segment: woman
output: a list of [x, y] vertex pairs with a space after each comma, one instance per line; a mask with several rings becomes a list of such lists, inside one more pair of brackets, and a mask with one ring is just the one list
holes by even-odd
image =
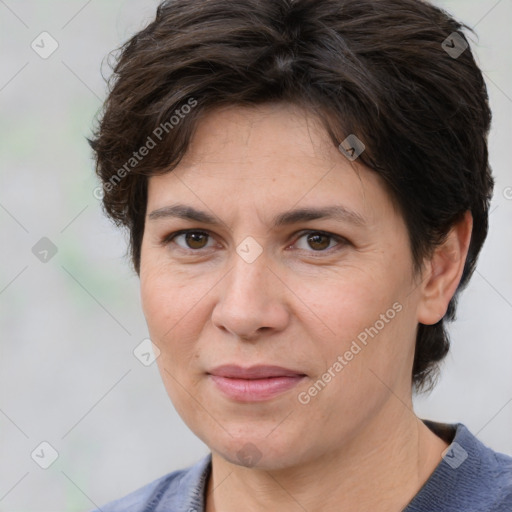
[[172, 402], [187, 425], [212, 451], [191, 468], [173, 472], [100, 509], [106, 512], [277, 510], [292, 511], [512, 511], [512, 458], [485, 447], [463, 424], [447, 425], [419, 419], [412, 409], [412, 393], [433, 387], [436, 372], [450, 345], [444, 322], [454, 319], [458, 293], [468, 284], [487, 233], [489, 204], [494, 183], [488, 163], [487, 137], [491, 118], [484, 81], [458, 22], [434, 6], [415, 0], [243, 0], [232, 4], [221, 0], [177, 0], [160, 4], [155, 20], [123, 46], [103, 115], [92, 142], [104, 194], [103, 204], [108, 216], [129, 229], [132, 264], [140, 278], [142, 303], [162, 378]]

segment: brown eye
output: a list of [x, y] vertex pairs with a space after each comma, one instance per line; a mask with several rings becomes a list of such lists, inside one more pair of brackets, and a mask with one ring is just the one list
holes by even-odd
[[[308, 252], [330, 252], [329, 250], [337, 245], [344, 246], [344, 239], [332, 234], [321, 232], [309, 231], [300, 236], [296, 243], [298, 249], [307, 251]], [[307, 243], [302, 243], [303, 239]], [[333, 243], [334, 241], [334, 245], [330, 245]]]
[[[349, 244], [347, 240], [342, 237], [325, 232], [313, 231], [309, 231], [302, 234], [297, 240], [294, 245], [299, 249], [311, 253], [331, 253], [330, 249], [333, 249], [340, 245], [340, 249]], [[213, 247], [207, 244], [212, 237], [208, 232], [193, 230], [186, 230], [173, 233], [165, 238], [161, 243], [165, 246], [177, 245], [179, 249], [192, 253], [201, 251]]]
[[330, 237], [323, 234], [318, 233], [316, 234], [311, 234], [307, 236], [308, 243], [312, 249], [317, 250], [324, 250], [328, 248], [330, 244]]
[[211, 236], [207, 232], [197, 231], [193, 231], [183, 231], [172, 234], [164, 239], [162, 243], [166, 246], [172, 244], [176, 244], [180, 249], [192, 251], [198, 251], [209, 247], [207, 244]]
[[204, 248], [206, 243], [208, 239], [208, 235], [206, 233], [198, 232], [190, 232], [184, 234], [187, 246], [192, 249], [200, 249]]

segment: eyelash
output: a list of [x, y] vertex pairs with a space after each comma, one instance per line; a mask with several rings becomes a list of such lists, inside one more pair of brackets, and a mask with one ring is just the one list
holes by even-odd
[[[306, 235], [315, 234], [324, 236], [336, 241], [337, 245], [333, 247], [322, 250], [315, 251], [313, 250], [307, 252], [319, 254], [329, 254], [338, 247], [341, 246], [349, 245], [349, 241], [343, 237], [327, 232], [316, 230], [306, 230], [297, 233], [298, 236], [294, 243], [296, 243]], [[161, 244], [166, 247], [172, 243], [178, 236], [184, 235], [190, 233], [195, 233], [205, 235], [209, 237], [213, 237], [211, 233], [207, 231], [194, 229], [187, 229], [174, 232], [168, 235], [162, 240]], [[178, 245], [179, 250], [185, 253], [192, 254], [198, 254], [206, 248], [198, 249], [186, 249]], [[299, 250], [304, 251], [304, 249], [300, 249]]]

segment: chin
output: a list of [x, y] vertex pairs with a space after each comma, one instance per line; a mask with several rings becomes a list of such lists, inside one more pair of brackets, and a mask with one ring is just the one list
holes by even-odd
[[259, 436], [253, 432], [249, 432], [244, 435], [240, 435], [231, 437], [227, 435], [221, 440], [215, 440], [209, 439], [204, 441], [210, 448], [214, 452], [230, 463], [240, 466], [264, 470], [277, 470], [292, 466], [300, 463], [302, 458], [298, 448], [301, 448], [301, 443], [297, 441], [293, 442], [289, 437], [287, 440], [277, 437], [270, 439], [273, 434], [267, 435], [271, 429]]

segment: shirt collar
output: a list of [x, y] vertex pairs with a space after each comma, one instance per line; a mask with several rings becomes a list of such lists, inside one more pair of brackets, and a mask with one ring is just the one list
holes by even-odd
[[165, 493], [162, 500], [158, 503], [157, 507], [149, 510], [156, 512], [167, 512], [171, 510], [179, 510], [185, 512], [204, 512], [205, 506], [205, 501], [206, 487], [211, 471], [211, 452], [186, 471], [182, 473], [174, 491]]

